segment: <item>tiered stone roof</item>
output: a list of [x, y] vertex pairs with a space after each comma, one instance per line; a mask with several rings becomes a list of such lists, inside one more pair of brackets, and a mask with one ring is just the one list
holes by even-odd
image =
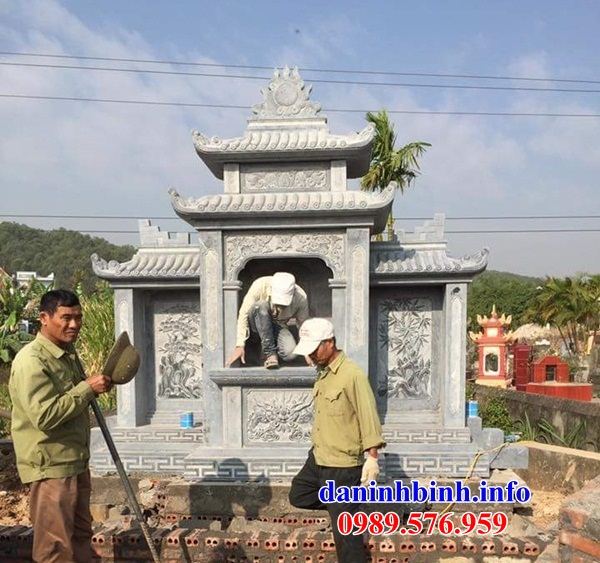
[[319, 161], [346, 160], [348, 178], [359, 177], [365, 174], [369, 167], [372, 142], [375, 132], [371, 123], [359, 132], [345, 135], [330, 134], [326, 116], [320, 115], [320, 105], [309, 100], [310, 87], [306, 87], [296, 68], [280, 70], [276, 70], [268, 87], [262, 90], [264, 101], [253, 108], [254, 116], [249, 118], [246, 132], [240, 137], [224, 139], [210, 137], [196, 131], [192, 133], [195, 148], [197, 153], [217, 178], [223, 179], [223, 167], [225, 163], [301, 161]]
[[408, 233], [399, 230], [397, 242], [374, 243], [371, 247], [371, 273], [377, 277], [385, 278], [397, 275], [408, 276], [417, 276], [428, 274], [440, 276], [465, 274], [472, 276], [484, 270], [487, 266], [489, 250], [485, 248], [476, 253], [458, 258], [450, 256], [447, 252], [444, 231], [445, 216], [437, 213], [432, 221], [426, 221], [424, 225], [416, 227], [413, 233]]

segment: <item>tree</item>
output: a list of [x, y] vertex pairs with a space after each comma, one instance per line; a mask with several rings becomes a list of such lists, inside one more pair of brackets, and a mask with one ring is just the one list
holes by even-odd
[[0, 365], [10, 363], [22, 346], [32, 339], [31, 335], [22, 327], [23, 320], [32, 323], [37, 322], [39, 299], [45, 291], [45, 287], [38, 281], [33, 278], [26, 286], [19, 286], [14, 279], [0, 268]]
[[585, 352], [585, 342], [591, 332], [595, 336], [598, 330], [600, 321], [600, 276], [586, 276], [559, 278], [549, 277], [538, 291], [528, 311], [529, 318], [541, 324], [551, 324], [557, 328], [566, 347], [571, 355], [580, 356]]
[[[380, 191], [385, 189], [391, 182], [395, 182], [402, 193], [414, 181], [420, 170], [418, 159], [431, 145], [426, 142], [418, 141], [410, 143], [398, 149], [395, 148], [396, 136], [393, 126], [386, 111], [384, 110], [377, 113], [367, 112], [366, 120], [375, 126], [375, 135], [371, 162], [369, 170], [361, 180], [361, 189], [368, 191]], [[388, 237], [393, 238], [393, 217], [391, 213], [388, 219]]]
[[469, 289], [467, 307], [469, 330], [477, 332], [479, 327], [476, 321], [477, 315], [488, 315], [495, 304], [498, 311], [512, 316], [512, 325], [513, 329], [529, 321], [527, 314], [528, 309], [537, 292], [536, 288], [543, 283], [542, 279], [495, 271], [486, 271], [475, 278]]

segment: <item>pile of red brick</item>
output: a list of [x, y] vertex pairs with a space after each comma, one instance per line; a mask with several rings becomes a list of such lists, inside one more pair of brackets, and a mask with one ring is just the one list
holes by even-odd
[[[153, 538], [161, 557], [161, 563], [172, 563], [186, 561], [213, 563], [332, 563], [336, 561], [334, 543], [330, 531], [303, 531], [299, 529], [286, 534], [265, 531], [236, 534], [211, 529], [206, 519], [203, 527], [194, 527], [192, 522], [181, 522], [181, 527], [176, 522], [167, 528], [153, 529]], [[393, 536], [371, 538], [368, 547], [371, 553], [373, 563], [401, 563], [415, 561], [435, 561], [460, 555], [468, 560], [479, 561], [484, 555], [509, 558], [526, 557], [535, 560], [544, 546], [538, 539], [516, 539], [480, 537], [458, 537], [393, 535]], [[143, 536], [139, 528], [127, 526], [134, 523], [125, 518], [122, 526], [106, 525], [98, 529], [92, 539], [93, 546], [99, 562], [123, 561], [152, 561]], [[0, 560], [10, 562], [29, 560], [31, 545], [31, 530], [24, 527], [0, 528]]]
[[569, 497], [561, 507], [559, 515], [559, 549], [561, 561], [569, 561], [575, 563], [592, 563], [600, 561], [600, 476], [586, 484], [582, 489]]

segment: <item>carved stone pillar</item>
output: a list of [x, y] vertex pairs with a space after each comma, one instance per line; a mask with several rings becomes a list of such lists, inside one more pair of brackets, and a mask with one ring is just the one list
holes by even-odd
[[345, 348], [346, 344], [346, 321], [347, 317], [346, 304], [346, 281], [335, 278], [328, 281], [332, 294], [332, 323], [334, 324], [336, 335], [336, 340], [341, 348]]
[[222, 367], [224, 361], [223, 298], [223, 262], [222, 235], [220, 231], [207, 231], [199, 233], [201, 257], [200, 293], [202, 317], [201, 321], [204, 363], [203, 368], [203, 392], [207, 443], [211, 445], [221, 445], [223, 437], [222, 402], [222, 394], [219, 388], [210, 380], [209, 373], [211, 369]]
[[347, 278], [348, 282], [346, 300], [347, 307], [346, 320], [346, 336], [345, 341], [346, 351], [367, 373], [368, 369], [368, 354], [369, 284], [369, 262], [370, 234], [368, 228], [352, 228], [347, 231], [346, 257], [347, 263]]
[[464, 351], [466, 346], [466, 320], [467, 298], [467, 283], [451, 284], [446, 284], [444, 299], [446, 356], [446, 360], [443, 396], [444, 400], [443, 408], [444, 426], [450, 428], [465, 427], [465, 368], [466, 360]]
[[236, 343], [236, 334], [238, 310], [238, 297], [242, 287], [242, 283], [237, 280], [230, 281], [226, 280], [223, 284], [223, 297], [224, 319], [224, 357], [226, 361], [228, 356], [232, 353]]
[[135, 427], [145, 424], [147, 415], [148, 403], [147, 393], [152, 391], [148, 387], [147, 382], [150, 378], [151, 360], [151, 339], [146, 337], [145, 332], [143, 293], [139, 290], [127, 289], [116, 289], [114, 293], [115, 331], [117, 337], [123, 330], [128, 332], [132, 344], [138, 348], [141, 358], [141, 363], [136, 377], [129, 383], [117, 386], [117, 424], [121, 427]]

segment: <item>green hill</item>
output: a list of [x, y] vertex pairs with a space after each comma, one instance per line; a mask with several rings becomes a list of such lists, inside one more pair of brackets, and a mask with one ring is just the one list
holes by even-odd
[[469, 288], [468, 303], [468, 310], [469, 326], [471, 330], [479, 331], [476, 321], [476, 315], [488, 315], [495, 303], [499, 314], [504, 313], [513, 317], [511, 327], [517, 327], [524, 323], [524, 314], [536, 292], [536, 288], [544, 283], [544, 279], [491, 270], [477, 276]]
[[[64, 229], [46, 231], [15, 223], [5, 222], [0, 224], [0, 267], [11, 273], [21, 270], [32, 270], [44, 275], [54, 272], [56, 277], [55, 287], [71, 287], [80, 279], [86, 289], [92, 289], [98, 280], [91, 270], [90, 254], [95, 253], [108, 260], [126, 261], [131, 258], [135, 251], [133, 246], [114, 245], [103, 239]], [[543, 279], [506, 272], [494, 271], [487, 271], [477, 277], [470, 287], [469, 292], [468, 313], [471, 328], [477, 329], [475, 320], [477, 314], [489, 314], [493, 304], [497, 306], [499, 312], [513, 315], [513, 326], [519, 326], [522, 322], [522, 316], [537, 287], [543, 284]]]
[[135, 252], [135, 247], [127, 245], [122, 246], [112, 244], [104, 239], [61, 228], [56, 230], [46, 231], [11, 222], [1, 222], [0, 227], [0, 267], [10, 273], [20, 270], [35, 271], [42, 275], [55, 274], [55, 287], [71, 287], [80, 280], [86, 290], [92, 290], [98, 280], [91, 268], [90, 255], [96, 253], [104, 259], [123, 261], [129, 260]]

